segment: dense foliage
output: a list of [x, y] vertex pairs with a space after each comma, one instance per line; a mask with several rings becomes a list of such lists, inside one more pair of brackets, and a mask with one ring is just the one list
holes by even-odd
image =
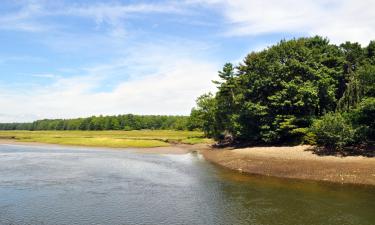
[[330, 149], [341, 149], [345, 146], [353, 142], [354, 131], [351, 125], [341, 114], [337, 113], [326, 113], [321, 119], [314, 121], [314, 122], [311, 128], [312, 132], [316, 135], [317, 144], [325, 146]]
[[[197, 106], [192, 110], [191, 117], [192, 122], [201, 122], [200, 126], [207, 136], [214, 137], [219, 140], [229, 136], [231, 140], [242, 143], [255, 144], [280, 144], [289, 143], [316, 142], [321, 145], [327, 145], [340, 148], [359, 140], [374, 141], [374, 115], [375, 75], [375, 41], [371, 42], [367, 47], [363, 48], [357, 43], [347, 42], [338, 46], [330, 43], [327, 39], [317, 36], [310, 38], [302, 38], [281, 42], [260, 52], [252, 52], [237, 66], [227, 63], [219, 73], [220, 81], [215, 81], [218, 88], [216, 95], [206, 94], [197, 99]], [[332, 137], [321, 135], [326, 132], [331, 133]], [[314, 122], [314, 128], [310, 128]]]
[[126, 114], [128, 115], [110, 116], [104, 116], [73, 119], [68, 119], [40, 120], [30, 123], [4, 123], [0, 124], [0, 130], [129, 130], [152, 129], [162, 129], [183, 130], [187, 130], [189, 127], [189, 117], [185, 116], [169, 116], [147, 115], [138, 115]]

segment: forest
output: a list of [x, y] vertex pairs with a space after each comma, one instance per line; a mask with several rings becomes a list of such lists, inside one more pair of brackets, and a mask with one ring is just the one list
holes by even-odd
[[214, 82], [217, 86], [217, 93], [205, 93], [197, 99], [197, 106], [191, 110], [191, 123], [201, 128], [207, 136], [215, 138], [225, 144], [239, 144], [252, 145], [315, 144], [331, 149], [342, 149], [348, 146], [368, 146], [374, 143], [375, 131], [375, 41], [371, 41], [368, 46], [364, 47], [357, 43], [346, 42], [339, 45], [331, 44], [327, 38], [316, 36], [315, 37], [294, 39], [280, 42], [259, 52], [250, 52], [238, 66], [227, 62], [219, 73], [219, 80]]
[[94, 116], [86, 118], [68, 119], [50, 119], [38, 120], [31, 123], [0, 123], [0, 130], [29, 130], [33, 131], [44, 130], [139, 130], [143, 129], [162, 130], [189, 130], [189, 116], [174, 116], [152, 115], [141, 115], [125, 114], [127, 115], [109, 116]]

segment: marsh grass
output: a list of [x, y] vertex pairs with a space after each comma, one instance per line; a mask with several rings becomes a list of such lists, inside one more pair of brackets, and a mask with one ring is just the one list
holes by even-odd
[[168, 146], [172, 143], [197, 144], [200, 143], [208, 143], [212, 140], [204, 138], [202, 133], [198, 131], [183, 131], [161, 130], [134, 130], [132, 131], [0, 131], [0, 139], [15, 139], [16, 141], [27, 142], [33, 142], [54, 144], [86, 146], [109, 147], [119, 148], [132, 147], [137, 147], [141, 148], [148, 147], [157, 147]]

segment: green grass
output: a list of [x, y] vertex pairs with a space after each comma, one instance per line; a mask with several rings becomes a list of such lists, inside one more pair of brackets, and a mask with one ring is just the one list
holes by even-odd
[[12, 138], [22, 142], [32, 142], [67, 145], [89, 146], [106, 147], [122, 148], [129, 147], [155, 147], [168, 146], [172, 143], [183, 143], [187, 144], [210, 143], [212, 140], [204, 138], [202, 132], [194, 131], [182, 131], [160, 130], [136, 130], [132, 131], [0, 131], [0, 139], [7, 139]]

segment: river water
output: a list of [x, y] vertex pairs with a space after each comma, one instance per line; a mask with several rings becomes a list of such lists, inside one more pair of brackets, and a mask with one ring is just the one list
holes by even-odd
[[352, 224], [359, 225], [364, 224], [375, 225], [375, 188], [371, 187], [288, 180], [240, 174], [210, 164], [197, 154], [175, 155], [142, 154], [133, 152], [103, 149], [90, 149], [71, 147], [60, 147], [0, 145], [0, 224], [65, 224], [69, 225], [100, 224], [151, 224], [222, 225], [239, 224], [268, 225], [335, 224], [339, 225]]

